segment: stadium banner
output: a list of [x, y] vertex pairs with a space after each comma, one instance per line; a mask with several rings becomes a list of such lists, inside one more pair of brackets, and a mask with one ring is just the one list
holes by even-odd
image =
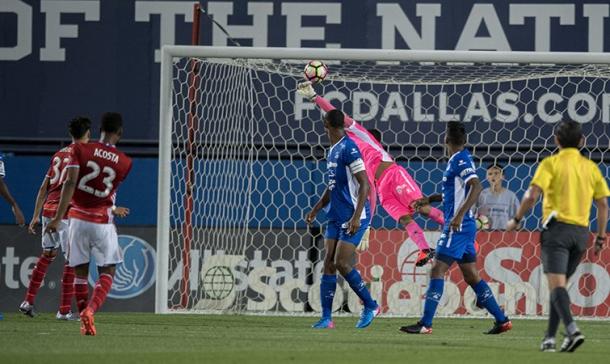
[[[226, 310], [236, 308], [247, 311], [274, 311], [298, 313], [320, 311], [319, 283], [322, 272], [323, 256], [318, 254], [322, 244], [321, 236], [305, 231], [275, 231], [252, 233], [253, 244], [244, 252], [207, 249], [203, 251], [191, 250], [190, 275], [189, 286], [193, 297], [200, 297], [199, 301], [188, 304], [196, 310]], [[477, 237], [480, 247], [478, 265], [481, 277], [489, 281], [500, 303], [509, 315], [547, 315], [549, 294], [540, 261], [539, 234], [530, 232], [505, 233], [501, 232], [480, 232]], [[369, 250], [359, 255], [358, 268], [369, 285], [373, 297], [381, 304], [383, 314], [419, 316], [423, 309], [423, 297], [427, 287], [430, 265], [419, 268], [415, 266], [418, 249], [404, 231], [380, 229], [372, 232]], [[606, 317], [610, 315], [610, 252], [606, 251], [598, 258], [589, 251], [576, 271], [569, 288], [575, 314], [581, 316]], [[475, 305], [475, 294], [464, 282], [458, 269], [455, 265], [449, 272], [444, 295], [438, 311], [443, 315], [463, 314], [484, 315]], [[361, 307], [358, 298], [341, 279], [334, 300], [334, 310], [347, 309], [351, 312], [359, 312]], [[170, 308], [180, 308], [180, 298], [176, 288], [180, 286], [183, 268], [182, 262], [170, 261]], [[440, 232], [426, 232], [428, 240], [435, 244]], [[209, 240], [212, 247], [215, 233], [204, 233], [201, 239]], [[307, 249], [308, 244], [317, 249]], [[265, 255], [270, 260], [262, 260]]]
[[[539, 232], [495, 232], [478, 232], [477, 241], [480, 247], [477, 263], [481, 278], [488, 281], [500, 304], [509, 315], [548, 315], [549, 294], [547, 282], [543, 273], [540, 257]], [[419, 268], [415, 266], [418, 249], [414, 242], [408, 238], [407, 233], [397, 230], [377, 230], [372, 235], [369, 250], [359, 255], [359, 266], [366, 280], [370, 281], [373, 293], [382, 303], [384, 313], [418, 315], [424, 310], [422, 296], [426, 291], [430, 266]], [[572, 312], [577, 316], [610, 317], [610, 251], [606, 250], [599, 256], [595, 256], [592, 249], [588, 249], [582, 261], [569, 283], [568, 289], [572, 303]], [[449, 315], [457, 314], [483, 315], [487, 313], [475, 306], [476, 294], [463, 280], [458, 266], [454, 265], [449, 272], [446, 281], [444, 294], [439, 307], [439, 314]], [[441, 232], [425, 232], [429, 242], [436, 242]], [[588, 247], [593, 246], [590, 240]]]
[[[121, 1], [81, 0], [2, 0], [0, 5], [0, 73], [4, 89], [0, 98], [0, 107], [4, 112], [0, 135], [7, 138], [65, 138], [64, 122], [75, 115], [86, 114], [95, 118], [109, 109], [122, 111], [127, 121], [137, 121], [139, 128], [126, 128], [124, 138], [155, 141], [158, 136], [158, 100], [160, 47], [164, 44], [190, 44], [194, 0], [125, 0]], [[203, 9], [235, 39], [231, 39], [206, 16], [202, 17], [202, 44], [219, 46], [234, 45], [236, 40], [242, 46], [472, 50], [609, 52], [610, 46], [610, 10], [607, 0], [462, 0], [367, 0], [356, 6], [350, 0], [245, 0], [223, 1], [202, 1]], [[458, 114], [465, 118], [468, 111], [485, 114], [482, 105], [489, 106], [492, 118], [497, 108], [511, 121], [520, 111], [527, 120], [533, 115], [529, 110], [513, 111], [514, 96], [507, 88], [492, 99], [482, 100], [476, 90], [463, 96], [473, 104]], [[594, 100], [586, 96], [566, 96], [563, 105], [604, 105], [609, 99]], [[550, 109], [560, 101], [551, 89], [537, 105]], [[600, 109], [597, 114], [581, 111], [581, 119], [604, 118], [609, 114]], [[395, 100], [390, 94], [391, 110], [410, 100]], [[396, 122], [403, 120], [405, 115], [389, 115]], [[435, 106], [445, 102], [439, 93]], [[426, 123], [413, 115], [411, 121]], [[443, 113], [440, 105], [433, 114]]]
[[[124, 263], [117, 267], [115, 277], [112, 288], [103, 306], [103, 311], [119, 311], [150, 312], [154, 310], [154, 295], [156, 247], [156, 227], [129, 227], [119, 226], [118, 231], [120, 244], [124, 259]], [[23, 300], [30, 279], [31, 273], [41, 253], [40, 235], [29, 235], [27, 229], [14, 226], [0, 225], [0, 312], [14, 312]], [[62, 272], [65, 258], [60, 254], [49, 267], [42, 286], [37, 294], [35, 304], [36, 310], [40, 312], [57, 312], [59, 305]], [[91, 263], [89, 281], [91, 294], [97, 275]], [[75, 302], [72, 311], [76, 311]]]
[[[202, 299], [192, 303], [195, 309], [230, 308], [237, 304], [247, 311], [277, 310], [285, 312], [299, 313], [320, 311], [319, 284], [323, 262], [321, 234], [301, 229], [294, 231], [271, 230], [265, 231], [249, 230], [254, 243], [244, 253], [214, 249], [214, 233], [199, 237], [210, 242], [209, 249], [191, 251], [189, 290], [198, 292], [196, 296]], [[507, 313], [511, 315], [539, 315], [548, 313], [548, 290], [542, 271], [538, 233], [479, 232], [477, 238], [481, 248], [478, 263], [481, 276], [489, 282]], [[369, 250], [359, 255], [358, 266], [374, 297], [382, 305], [383, 313], [394, 315], [420, 315], [430, 267], [414, 267], [418, 249], [403, 230], [378, 229], [372, 232]], [[154, 298], [156, 229], [152, 227], [129, 227], [119, 226], [119, 240], [124, 256], [124, 264], [118, 267], [112, 289], [103, 307], [104, 311], [154, 311]], [[0, 311], [14, 311], [23, 299], [32, 270], [41, 251], [39, 237], [28, 234], [24, 228], [2, 225], [0, 231]], [[606, 251], [596, 258], [589, 249], [569, 286], [573, 312], [581, 316], [610, 317], [610, 252]], [[463, 281], [457, 267], [453, 267], [449, 273], [444, 296], [438, 309], [442, 315], [459, 314], [484, 315], [474, 304], [475, 295]], [[56, 312], [59, 303], [63, 257], [59, 256], [50, 266], [35, 303], [39, 312]], [[352, 312], [359, 312], [361, 303], [342, 280], [334, 301], [334, 309], [347, 308]], [[182, 262], [171, 261], [169, 287], [173, 290], [181, 285], [183, 269]], [[434, 244], [440, 232], [426, 232], [428, 240]], [[89, 281], [92, 287], [97, 275], [91, 273]], [[168, 297], [177, 304], [180, 297]]]

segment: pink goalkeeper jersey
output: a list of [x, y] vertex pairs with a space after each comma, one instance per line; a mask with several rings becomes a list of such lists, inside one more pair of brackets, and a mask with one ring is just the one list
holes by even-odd
[[[344, 125], [346, 133], [357, 145], [362, 155], [371, 190], [369, 196], [371, 211], [371, 217], [374, 213], [376, 200], [375, 181], [375, 176], [377, 169], [382, 162], [395, 162], [390, 154], [385, 151], [379, 141], [361, 125], [344, 113], [345, 117]], [[325, 112], [335, 109], [329, 101], [320, 96], [316, 96], [314, 102]]]

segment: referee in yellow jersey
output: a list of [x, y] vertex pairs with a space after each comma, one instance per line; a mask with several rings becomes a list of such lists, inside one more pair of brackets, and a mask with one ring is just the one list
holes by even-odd
[[579, 149], [585, 144], [580, 124], [574, 121], [561, 121], [555, 129], [555, 142], [559, 148], [558, 153], [544, 159], [539, 165], [528, 189], [516, 214], [507, 224], [507, 231], [516, 229], [525, 215], [534, 205], [543, 193], [543, 229], [541, 235], [541, 258], [544, 272], [548, 280], [550, 299], [548, 328], [541, 345], [541, 351], [555, 351], [555, 336], [561, 319], [565, 326], [568, 334], [561, 347], [561, 352], [572, 352], [583, 343], [585, 338], [574, 321], [570, 311], [570, 300], [566, 287], [567, 280], [575, 271], [585, 251], [590, 234], [589, 230], [591, 202], [594, 201], [597, 208], [597, 236], [595, 240], [595, 254], [599, 253], [606, 240], [606, 228], [608, 220], [608, 203], [607, 198], [610, 194], [608, 186], [597, 165], [587, 158], [581, 155]]

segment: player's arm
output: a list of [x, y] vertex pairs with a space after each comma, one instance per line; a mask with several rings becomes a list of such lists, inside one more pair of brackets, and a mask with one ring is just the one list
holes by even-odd
[[520, 205], [515, 214], [507, 223], [506, 230], [509, 231], [515, 230], [519, 225], [522, 220], [525, 216], [534, 206], [542, 194], [542, 190], [538, 185], [532, 184], [525, 193], [523, 197]]
[[[314, 89], [310, 81], [306, 81], [298, 84], [297, 88], [297, 92], [316, 104], [322, 111], [327, 112], [336, 108], [327, 100], [317, 94]], [[347, 129], [357, 122], [350, 117], [344, 113], [344, 125]]]
[[123, 218], [124, 218], [129, 215], [130, 211], [130, 209], [126, 207], [118, 206], [113, 206], [112, 209], [112, 214], [118, 217]]
[[595, 254], [597, 255], [603, 248], [607, 239], [606, 234], [606, 229], [608, 221], [608, 201], [606, 196], [595, 200], [595, 204], [597, 209], [597, 233], [595, 243]]
[[[364, 169], [364, 165], [361, 159], [358, 159], [349, 166], [352, 172], [359, 184], [357, 203], [352, 217], [348, 223], [347, 230], [349, 234], [354, 234], [360, 227], [360, 221], [362, 212], [364, 208], [365, 204], [368, 199], [368, 195], [370, 188], [367, 175]], [[355, 164], [362, 164], [362, 169], [357, 172], [354, 172], [355, 169], [360, 168]]]
[[35, 228], [39, 224], [41, 212], [47, 195], [48, 186], [49, 182], [49, 177], [45, 176], [42, 183], [39, 188], [36, 198], [34, 212], [28, 228], [28, 231], [32, 234], [36, 234]]
[[598, 168], [596, 168], [594, 173], [595, 177], [594, 193], [593, 197], [597, 210], [597, 235], [595, 241], [594, 249], [596, 256], [602, 249], [607, 239], [606, 236], [606, 230], [608, 222], [608, 196], [610, 196], [610, 190], [605, 179]]
[[67, 211], [75, 191], [78, 180], [79, 168], [75, 166], [67, 166], [67, 178], [63, 184], [60, 199], [55, 217], [50, 221], [44, 233], [51, 232], [56, 232], [60, 222], [65, 215]]
[[434, 194], [427, 197], [424, 197], [414, 201], [413, 204], [413, 209], [418, 210], [422, 207], [429, 204], [434, 203], [442, 202], [442, 194]]
[[8, 204], [10, 205], [16, 220], [16, 223], [21, 226], [25, 225], [25, 219], [23, 214], [19, 206], [16, 201], [12, 196], [6, 184], [2, 175], [0, 175], [0, 196], [7, 201]]
[[330, 191], [327, 187], [325, 191], [323, 194], [320, 199], [314, 206], [310, 212], [305, 216], [305, 220], [308, 225], [312, 223], [313, 223], [318, 212], [326, 206], [330, 201]]
[[525, 216], [533, 207], [535, 205], [539, 198], [550, 185], [553, 175], [551, 166], [546, 158], [540, 164], [537, 169], [531, 182], [530, 186], [523, 196], [520, 206], [514, 216], [507, 222], [506, 231], [511, 231], [517, 229], [521, 221]]
[[476, 175], [472, 175], [466, 179], [466, 183], [469, 187], [469, 192], [465, 199], [465, 200], [458, 210], [450, 223], [450, 229], [455, 231], [459, 231], [464, 217], [476, 202], [478, 199], [480, 194], [483, 189], [482, 185], [479, 179]]

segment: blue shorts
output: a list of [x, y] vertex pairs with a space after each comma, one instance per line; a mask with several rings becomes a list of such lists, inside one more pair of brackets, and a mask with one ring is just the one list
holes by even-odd
[[454, 231], [443, 231], [439, 239], [436, 249], [436, 259], [444, 262], [451, 266], [456, 260], [459, 264], [464, 263], [471, 263], [476, 262], [476, 252], [475, 248], [476, 228], [472, 229], [464, 230], [458, 232]]
[[361, 225], [358, 231], [351, 235], [347, 234], [347, 229], [343, 227], [348, 223], [341, 223], [334, 221], [328, 221], [326, 227], [324, 237], [325, 239], [341, 241], [347, 242], [358, 246], [367, 228], [369, 227], [370, 222], [369, 218], [361, 220]]

